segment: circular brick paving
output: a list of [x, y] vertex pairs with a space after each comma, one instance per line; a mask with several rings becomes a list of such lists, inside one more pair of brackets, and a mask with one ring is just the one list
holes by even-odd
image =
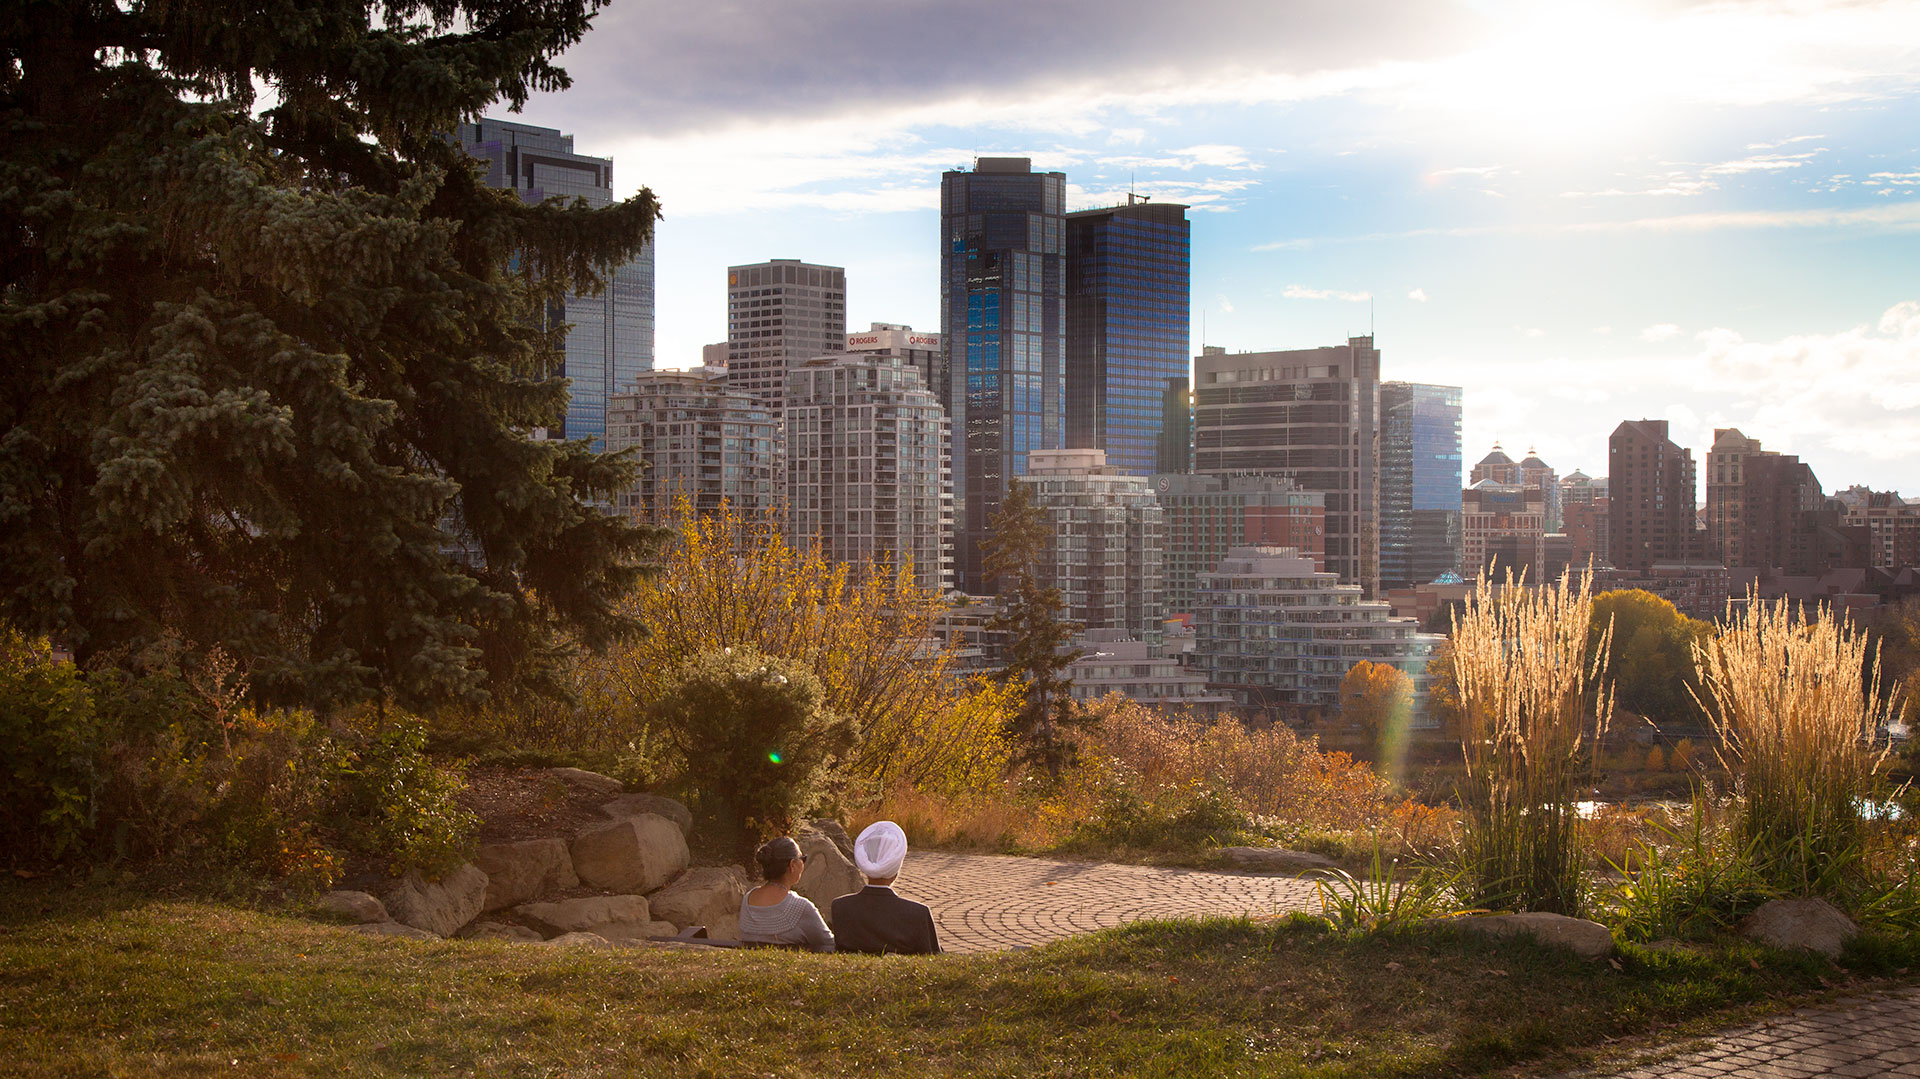
[[1604, 1073], [1619, 1079], [1809, 1079], [1816, 1077], [1888, 1077], [1892, 1079], [1920, 1079], [1920, 988], [1911, 988], [1882, 997], [1842, 1001], [1800, 1010], [1714, 1036], [1706, 1048], [1623, 1071]]
[[965, 953], [1032, 946], [1141, 919], [1222, 915], [1264, 915], [1319, 908], [1313, 881], [1293, 877], [1011, 857], [917, 851], [910, 854], [895, 889], [902, 895], [930, 906], [944, 951]]

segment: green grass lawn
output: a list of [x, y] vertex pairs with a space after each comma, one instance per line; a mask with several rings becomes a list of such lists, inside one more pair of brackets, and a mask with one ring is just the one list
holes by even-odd
[[[1136, 1075], [1414, 1076], [1482, 1073], [1521, 1064], [1562, 1066], [1621, 1036], [1739, 1014], [1852, 977], [1846, 969], [1735, 945], [1703, 954], [1626, 949], [1615, 968], [1520, 944], [1490, 945], [1437, 930], [1354, 942], [1298, 921], [1216, 920], [1135, 925], [1029, 952], [966, 957], [886, 958], [708, 950], [559, 950], [522, 945], [370, 939], [288, 914], [33, 881], [0, 883], [0, 1071], [10, 1076], [141, 1075], [497, 1075], [501, 1076]], [[1889, 972], [1910, 950], [1879, 945], [1849, 953], [1857, 974]]]

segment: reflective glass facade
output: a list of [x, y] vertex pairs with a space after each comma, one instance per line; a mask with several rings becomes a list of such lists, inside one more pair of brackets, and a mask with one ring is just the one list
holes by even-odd
[[[570, 380], [568, 409], [561, 427], [552, 433], [562, 438], [592, 438], [596, 449], [603, 449], [608, 399], [654, 365], [654, 248], [650, 241], [633, 260], [612, 270], [600, 295], [568, 295], [553, 316], [570, 324], [561, 369], [552, 373]], [[575, 154], [572, 137], [553, 129], [489, 119], [459, 125], [458, 138], [470, 153], [488, 163], [487, 184], [516, 191], [528, 203], [538, 203], [548, 198], [583, 199], [592, 207], [612, 204], [612, 159]]]
[[1385, 381], [1380, 388], [1382, 427], [1380, 462], [1380, 573], [1383, 588], [1405, 588], [1430, 582], [1444, 573], [1459, 572], [1461, 547], [1462, 479], [1461, 427], [1463, 390], [1457, 387]]
[[936, 388], [950, 418], [953, 444], [952, 472], [956, 501], [955, 584], [965, 592], [986, 592], [979, 547], [1013, 477], [1025, 474], [1026, 455], [1032, 450], [1061, 448], [1064, 443], [1065, 238], [1064, 173], [1034, 173], [1026, 158], [980, 158], [974, 171], [950, 171], [943, 175], [941, 239], [942, 352]]
[[1161, 439], [1171, 383], [1184, 390], [1189, 373], [1190, 277], [1190, 228], [1185, 205], [1131, 201], [1127, 205], [1076, 212], [1067, 216], [1066, 438], [1068, 447], [1104, 449], [1109, 467], [1133, 476], [1185, 469], [1166, 467]]

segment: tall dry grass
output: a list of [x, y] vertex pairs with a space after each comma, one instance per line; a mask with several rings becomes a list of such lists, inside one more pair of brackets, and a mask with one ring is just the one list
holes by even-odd
[[1511, 577], [1497, 595], [1484, 574], [1455, 626], [1451, 654], [1461, 713], [1459, 722], [1467, 775], [1461, 795], [1463, 822], [1460, 844], [1464, 883], [1474, 906], [1578, 914], [1585, 906], [1583, 831], [1575, 808], [1584, 778], [1591, 775], [1587, 733], [1596, 741], [1604, 734], [1612, 710], [1612, 692], [1602, 679], [1611, 637], [1610, 625], [1589, 648], [1593, 599], [1588, 578], [1574, 591], [1565, 579], [1551, 588], [1517, 588]]
[[1832, 875], [1860, 857], [1863, 847], [1863, 801], [1872, 794], [1887, 750], [1874, 748], [1875, 732], [1899, 713], [1898, 694], [1881, 693], [1878, 661], [1864, 633], [1842, 614], [1798, 610], [1783, 600], [1773, 604], [1751, 601], [1745, 610], [1732, 611], [1714, 638], [1693, 648], [1703, 691], [1697, 698], [1720, 736], [1722, 761], [1736, 780], [1735, 831], [1775, 886], [1805, 893], [1829, 890]]

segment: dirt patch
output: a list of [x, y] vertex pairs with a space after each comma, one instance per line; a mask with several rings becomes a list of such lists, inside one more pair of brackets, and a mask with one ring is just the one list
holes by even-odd
[[468, 788], [459, 798], [463, 807], [475, 813], [481, 822], [477, 840], [483, 845], [549, 837], [570, 838], [588, 825], [610, 822], [600, 807], [616, 795], [596, 792], [558, 778], [548, 770], [499, 767], [476, 767], [467, 774]]

